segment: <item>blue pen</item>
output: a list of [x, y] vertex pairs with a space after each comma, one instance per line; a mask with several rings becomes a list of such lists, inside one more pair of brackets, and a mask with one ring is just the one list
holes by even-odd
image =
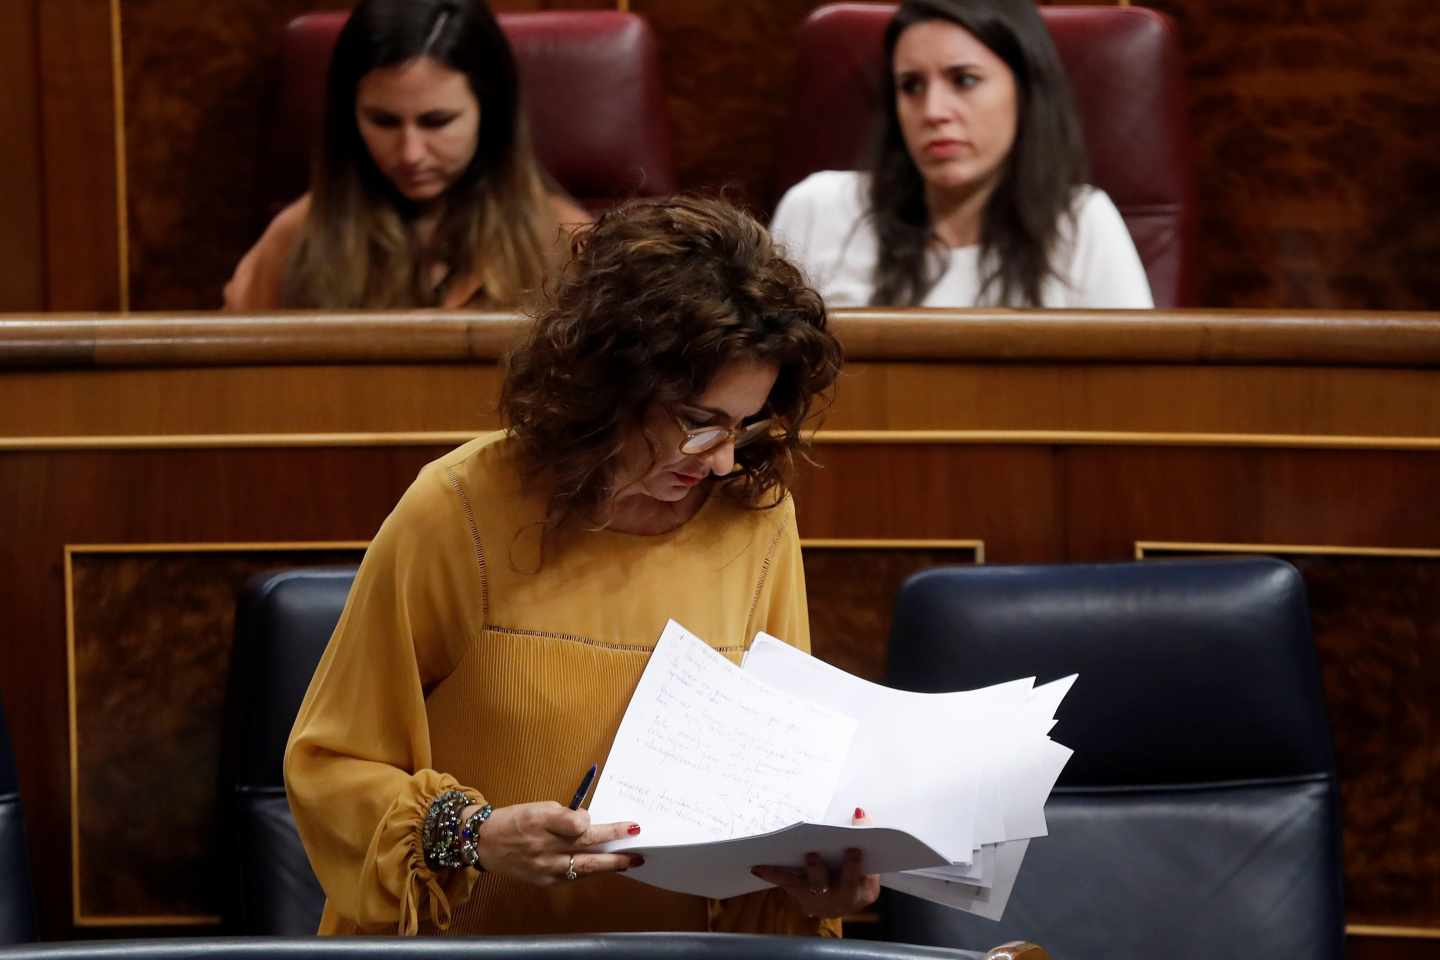
[[598, 764], [591, 763], [592, 765], [584, 776], [569, 805], [569, 809], [573, 810], [577, 810], [584, 799], [593, 781], [597, 771]]

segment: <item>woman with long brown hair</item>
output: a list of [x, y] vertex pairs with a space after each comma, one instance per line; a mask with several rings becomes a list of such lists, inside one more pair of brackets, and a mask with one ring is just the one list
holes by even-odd
[[224, 293], [229, 309], [515, 306], [537, 288], [564, 248], [565, 226], [586, 222], [590, 217], [551, 183], [534, 158], [520, 104], [515, 60], [500, 26], [483, 0], [362, 0], [338, 36], [328, 76], [323, 129], [310, 192], [278, 215], [255, 247], [242, 259]]
[[885, 30], [882, 125], [866, 172], [822, 171], [794, 186], [780, 202], [771, 227], [830, 305], [1150, 308], [1153, 304], [1145, 272], [1124, 222], [1107, 194], [1085, 183], [1087, 163], [1081, 129], [1058, 53], [1033, 0], [904, 0]]

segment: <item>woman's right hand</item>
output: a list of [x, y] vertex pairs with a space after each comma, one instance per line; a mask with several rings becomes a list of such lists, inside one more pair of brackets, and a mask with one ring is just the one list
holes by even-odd
[[[571, 867], [578, 878], [597, 873], [620, 872], [644, 862], [642, 857], [625, 853], [590, 852], [599, 844], [640, 834], [639, 824], [620, 822], [592, 825], [588, 811], [569, 809], [553, 800], [497, 807], [479, 830], [476, 843], [481, 865], [487, 871], [512, 877], [534, 885], [545, 886], [566, 881]], [[462, 821], [480, 807], [472, 806], [462, 811]]]

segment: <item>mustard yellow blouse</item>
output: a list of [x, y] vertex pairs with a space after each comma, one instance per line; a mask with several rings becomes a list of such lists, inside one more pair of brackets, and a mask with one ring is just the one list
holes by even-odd
[[563, 933], [638, 930], [686, 930], [839, 935], [839, 922], [807, 919], [779, 889], [718, 902], [662, 891], [617, 874], [539, 888], [474, 870], [432, 872], [424, 863], [419, 829], [430, 802], [443, 790], [459, 786], [497, 806], [548, 799], [566, 803], [588, 765], [605, 759], [624, 711], [667, 618], [674, 618], [736, 662], [759, 629], [809, 650], [809, 628], [800, 548], [790, 499], [771, 510], [745, 510], [717, 493], [684, 526], [658, 537], [585, 530], [550, 536], [540, 538], [544, 499], [521, 484], [508, 440], [489, 436], [471, 442], [425, 467], [382, 526], [365, 557], [340, 622], [310, 684], [287, 747], [285, 774], [290, 803], [311, 862], [328, 898], [319, 932]]

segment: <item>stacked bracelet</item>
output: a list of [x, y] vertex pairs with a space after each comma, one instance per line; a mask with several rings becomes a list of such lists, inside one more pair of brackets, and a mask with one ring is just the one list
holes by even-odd
[[466, 865], [461, 856], [459, 833], [461, 824], [461, 811], [477, 801], [471, 796], [459, 790], [447, 790], [439, 795], [432, 803], [426, 815], [422, 830], [422, 843], [426, 863], [433, 869], [455, 869]]
[[466, 866], [471, 866], [481, 871], [485, 869], [479, 860], [478, 839], [480, 829], [489, 818], [493, 810], [493, 806], [487, 803], [466, 818], [460, 828], [460, 837], [459, 852], [461, 860]]

